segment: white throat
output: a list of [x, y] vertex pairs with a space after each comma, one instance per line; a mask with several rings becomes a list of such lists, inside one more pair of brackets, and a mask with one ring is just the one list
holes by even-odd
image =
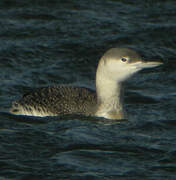
[[110, 119], [120, 119], [124, 118], [123, 107], [123, 90], [122, 85], [121, 83], [109, 78], [107, 74], [105, 69], [98, 67], [96, 77], [96, 82], [97, 100], [97, 108], [96, 115], [100, 117], [104, 117]]

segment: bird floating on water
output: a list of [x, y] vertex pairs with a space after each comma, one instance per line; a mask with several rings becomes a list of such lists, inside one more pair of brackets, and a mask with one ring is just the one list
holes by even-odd
[[101, 58], [98, 65], [96, 73], [96, 92], [86, 88], [69, 86], [56, 85], [56, 86], [40, 88], [33, 91], [29, 93], [24, 95], [20, 100], [12, 102], [12, 107], [9, 109], [10, 113], [18, 115], [39, 116], [43, 117], [46, 116], [57, 116], [63, 114], [81, 114], [91, 116], [103, 117], [109, 119], [122, 119], [126, 118], [126, 114], [123, 107], [123, 82], [125, 81], [138, 71], [145, 68], [150, 68], [158, 66], [164, 63], [157, 61], [145, 61], [141, 58], [139, 54], [133, 50], [128, 48], [112, 48], [105, 53]]

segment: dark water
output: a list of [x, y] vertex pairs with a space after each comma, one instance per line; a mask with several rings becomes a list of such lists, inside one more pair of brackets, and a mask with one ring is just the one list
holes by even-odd
[[[0, 179], [5, 180], [14, 179], [23, 180], [49, 179], [86, 180], [147, 179], [157, 180], [176, 179], [176, 114], [175, 110], [176, 102], [176, 18], [176, 2], [171, 0], [145, 1], [89, 0], [85, 1], [53, 0], [24, 1], [18, 0], [7, 0], [0, 2], [0, 105]], [[98, 60], [107, 49], [118, 46], [134, 48], [146, 58], [155, 59], [160, 59], [165, 63], [163, 67], [142, 71], [132, 78], [126, 85], [126, 107], [129, 117], [128, 121], [114, 123], [108, 122], [100, 122], [100, 119], [78, 116], [65, 116], [50, 118], [43, 118], [19, 116], [14, 116], [7, 113], [8, 108], [13, 100], [19, 98], [23, 94], [34, 88], [55, 84], [61, 84], [65, 83], [94, 88], [94, 79], [96, 67]]]

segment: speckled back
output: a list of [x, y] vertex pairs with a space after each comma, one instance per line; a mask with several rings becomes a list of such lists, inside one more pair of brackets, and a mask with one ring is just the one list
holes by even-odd
[[15, 102], [12, 107], [11, 112], [13, 112], [13, 108], [15, 109], [16, 107], [16, 111], [21, 110], [19, 109], [24, 107], [25, 111], [30, 111], [34, 110], [39, 112], [42, 111], [47, 114], [49, 115], [70, 114], [76, 113], [77, 114], [94, 115], [94, 113], [96, 109], [96, 93], [89, 89], [85, 88], [66, 86], [62, 86], [58, 85], [59, 86], [46, 87], [37, 89], [29, 93], [24, 95], [20, 100]]

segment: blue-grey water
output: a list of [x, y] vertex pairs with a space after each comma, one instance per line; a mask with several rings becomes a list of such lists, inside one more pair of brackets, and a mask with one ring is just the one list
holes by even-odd
[[[89, 0], [85, 1], [77, 0], [24, 0], [1, 0], [0, 5], [0, 180], [35, 180], [39, 179], [86, 180], [106, 180], [133, 179], [172, 180], [176, 179], [176, 50], [176, 0], [150, 0], [146, 1], [136, 0], [132, 1], [128, 0]], [[35, 88], [56, 84], [70, 84], [95, 89], [94, 83], [96, 67], [99, 59], [107, 49], [113, 47], [129, 47], [135, 49], [146, 59], [160, 59], [165, 63], [162, 67], [146, 70], [139, 73], [126, 83], [125, 99], [128, 116], [128, 121], [114, 123], [96, 118], [72, 115], [66, 116], [41, 118], [37, 117], [15, 116], [8, 113], [8, 109], [12, 101], [19, 98], [25, 93]]]

